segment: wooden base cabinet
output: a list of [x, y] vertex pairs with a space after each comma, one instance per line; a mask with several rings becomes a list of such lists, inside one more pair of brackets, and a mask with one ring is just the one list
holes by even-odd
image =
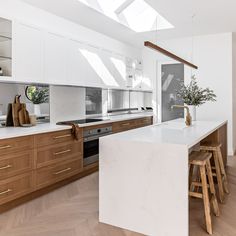
[[33, 183], [32, 172], [29, 172], [22, 175], [19, 175], [0, 181], [0, 204], [2, 204], [10, 201], [25, 195], [33, 191]]
[[82, 153], [83, 145], [82, 138], [81, 140], [77, 141], [73, 141], [60, 144], [52, 145], [38, 148], [37, 150], [36, 161], [36, 167], [38, 168], [52, 164], [56, 164], [61, 161], [66, 161], [76, 159], [82, 159], [83, 151]]
[[15, 153], [11, 153], [8, 155], [1, 155], [0, 158], [0, 180], [4, 180], [4, 179], [29, 172], [33, 169], [33, 158], [34, 154], [33, 150], [28, 150], [30, 151], [23, 151]]
[[[10, 203], [14, 200], [48, 186], [68, 178], [83, 171], [83, 142], [82, 138], [78, 140], [74, 140], [70, 130], [66, 130], [64, 131], [52, 132], [29, 136], [0, 140], [0, 205]], [[81, 138], [82, 136], [82, 130], [81, 132]]]
[[[107, 124], [102, 125], [99, 125], [82, 128], [79, 136], [79, 140], [75, 140], [71, 133], [70, 129], [62, 131], [44, 133], [35, 135], [0, 140], [0, 212], [7, 210], [35, 197], [39, 196], [51, 190], [75, 180], [98, 170], [98, 163], [94, 163], [83, 168], [83, 131], [90, 129], [107, 126]], [[146, 117], [124, 121], [109, 123], [113, 128], [113, 133], [120, 132], [145, 126], [152, 124], [152, 117]]]
[[45, 167], [40, 168], [35, 171], [36, 189], [42, 188], [55, 183], [62, 180], [74, 175], [82, 171], [83, 169], [82, 159], [78, 159], [80, 160], [76, 160], [67, 162], [60, 162], [62, 163], [56, 165], [52, 165]]
[[137, 119], [127, 120], [126, 121], [114, 122], [112, 126], [113, 128], [113, 133], [115, 133], [129, 130], [137, 128], [140, 128], [145, 126], [152, 125], [153, 121], [153, 120], [152, 116], [148, 117], [142, 118]]

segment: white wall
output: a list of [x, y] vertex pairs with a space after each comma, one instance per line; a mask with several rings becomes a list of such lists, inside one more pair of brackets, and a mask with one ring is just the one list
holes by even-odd
[[154, 51], [147, 48], [145, 48], [142, 50], [143, 68], [143, 76], [144, 78], [148, 78], [152, 83], [153, 93], [153, 97], [152, 102], [154, 117], [153, 116], [153, 121], [156, 122], [158, 121], [158, 116], [160, 108], [160, 104], [158, 102], [157, 83], [158, 85], [157, 76], [157, 55]]
[[85, 88], [74, 87], [58, 86], [50, 86], [50, 121], [54, 123], [61, 121], [69, 120], [82, 119], [85, 117]]
[[233, 142], [234, 152], [236, 149], [236, 90], [235, 92], [236, 86], [236, 33], [233, 33], [233, 42], [232, 46], [233, 50], [232, 52], [233, 62], [233, 80], [232, 87], [233, 101], [233, 118], [232, 116], [233, 122]]
[[[193, 63], [197, 65], [200, 69], [192, 71], [198, 79], [199, 85], [203, 87], [209, 87], [214, 90], [217, 96], [217, 102], [211, 103], [207, 103], [197, 109], [197, 119], [202, 120], [228, 120], [228, 151], [231, 156], [234, 152], [235, 147], [233, 133], [233, 94], [232, 90], [233, 86], [232, 61], [232, 33], [223, 33], [225, 34], [208, 35], [195, 37], [193, 43]], [[180, 38], [182, 39], [177, 39], [158, 42], [159, 45], [187, 60], [191, 61], [192, 43], [192, 38]], [[191, 78], [191, 69], [186, 66], [185, 73], [185, 80], [187, 81]], [[150, 60], [150, 55], [147, 55], [146, 51], [151, 49], [146, 48], [143, 52], [143, 61]], [[159, 60], [160, 56], [157, 52], [155, 57], [154, 55], [154, 50], [151, 55], [152, 60]], [[155, 76], [155, 72], [153, 70], [150, 76]], [[144, 68], [145, 71], [147, 68]]]

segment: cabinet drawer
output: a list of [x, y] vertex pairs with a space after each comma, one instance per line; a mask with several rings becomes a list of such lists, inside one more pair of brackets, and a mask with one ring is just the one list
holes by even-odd
[[[42, 134], [36, 135], [35, 138], [36, 146], [39, 147], [45, 146], [48, 145], [52, 145], [56, 144], [61, 143], [72, 141], [75, 139], [71, 133], [71, 129], [69, 129], [67, 130], [55, 132], [53, 132]], [[82, 130], [81, 132], [81, 138], [82, 136]]]
[[113, 123], [113, 132], [119, 132], [132, 129], [136, 127], [136, 125], [135, 120], [126, 120], [128, 121], [117, 122]]
[[6, 180], [0, 181], [0, 204], [13, 200], [26, 194], [32, 191], [32, 174], [30, 171], [30, 173], [14, 177], [10, 178], [9, 178]]
[[3, 179], [16, 175], [25, 173], [32, 170], [33, 168], [33, 164], [34, 154], [33, 150], [29, 150], [29, 151], [20, 152], [1, 156], [0, 159], [0, 180]]
[[54, 183], [60, 181], [76, 174], [82, 171], [83, 164], [82, 163], [83, 160], [81, 159], [77, 160], [68, 162], [63, 162], [59, 164], [55, 165], [52, 165], [45, 167], [40, 168], [36, 170], [36, 188], [38, 189]]
[[61, 143], [56, 145], [43, 147], [39, 148], [37, 152], [37, 159], [36, 164], [37, 162], [37, 167], [40, 167], [51, 164], [54, 164], [60, 161], [74, 159], [78, 159], [82, 158], [82, 147], [83, 149], [82, 142], [82, 138], [78, 141], [70, 142], [66, 144]]
[[34, 141], [33, 136], [25, 136], [23, 137], [7, 139], [0, 140], [0, 155], [8, 154], [10, 153], [22, 151], [26, 150], [31, 149], [34, 147]]
[[152, 117], [147, 117], [143, 118], [136, 120], [136, 123], [137, 127], [141, 127], [149, 125], [153, 124], [152, 123]]

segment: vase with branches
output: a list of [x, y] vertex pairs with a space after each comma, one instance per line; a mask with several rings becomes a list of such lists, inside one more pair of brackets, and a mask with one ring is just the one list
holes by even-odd
[[177, 96], [182, 99], [184, 103], [188, 106], [192, 114], [191, 115], [193, 120], [196, 120], [196, 107], [200, 106], [209, 101], [213, 102], [216, 101], [216, 96], [213, 90], [212, 90], [208, 88], [200, 88], [198, 84], [195, 76], [192, 76], [190, 83], [186, 85], [183, 82], [179, 91], [177, 91]]

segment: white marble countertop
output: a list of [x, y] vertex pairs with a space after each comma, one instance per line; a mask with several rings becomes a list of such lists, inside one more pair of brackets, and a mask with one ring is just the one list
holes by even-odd
[[197, 144], [201, 140], [208, 136], [208, 135], [216, 130], [228, 121], [197, 121], [193, 122], [192, 126], [188, 127], [184, 124], [184, 119], [178, 119], [174, 120], [137, 129], [131, 130], [117, 134], [109, 135], [109, 137], [101, 137], [105, 139], [105, 138], [121, 140], [126, 140], [140, 142], [157, 143], [162, 144], [160, 143], [170, 144], [185, 145], [190, 148]]
[[10, 127], [0, 128], [0, 139], [4, 139], [17, 137], [31, 135], [56, 131], [66, 130], [72, 128], [69, 126], [62, 126], [50, 123], [47, 123], [43, 124], [38, 124], [37, 126], [29, 127]]
[[[71, 126], [61, 125], [57, 125], [54, 123], [47, 123], [43, 124], [38, 124], [37, 126], [29, 127], [8, 127], [0, 128], [0, 139], [12, 138], [17, 137], [29, 135], [33, 135], [41, 133], [52, 132], [57, 131], [66, 130], [71, 128]], [[151, 116], [153, 115], [152, 112], [145, 112], [147, 113], [128, 114], [120, 115], [116, 115], [108, 117], [109, 119], [103, 121], [84, 124], [79, 125], [79, 127], [86, 127], [94, 125], [98, 125], [107, 123], [116, 122], [124, 120], [134, 119], [139, 118]]]

